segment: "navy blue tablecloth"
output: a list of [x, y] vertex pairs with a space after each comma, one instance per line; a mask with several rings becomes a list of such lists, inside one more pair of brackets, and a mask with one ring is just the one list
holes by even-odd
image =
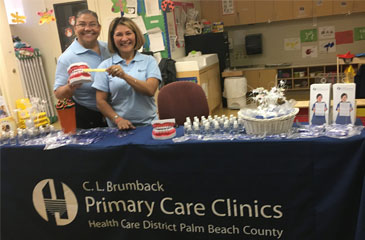
[[[151, 138], [151, 127], [144, 127], [123, 138], [111, 135], [94, 144], [83, 146], [71, 145], [44, 152], [43, 146], [21, 147], [0, 147], [1, 165], [1, 239], [235, 239], [259, 240], [264, 239], [302, 239], [365, 240], [365, 132], [358, 136], [343, 140], [330, 138], [235, 141], [192, 141], [175, 143], [171, 140], [158, 141]], [[177, 135], [182, 136], [182, 128], [178, 128]]]

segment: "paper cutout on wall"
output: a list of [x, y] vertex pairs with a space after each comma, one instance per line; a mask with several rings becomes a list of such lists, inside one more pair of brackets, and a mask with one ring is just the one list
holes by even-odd
[[317, 41], [317, 29], [308, 29], [306, 30], [301, 30], [300, 33], [301, 42], [312, 42]]
[[335, 40], [322, 40], [324, 41], [319, 41], [319, 52], [322, 53], [329, 53], [336, 52], [336, 44]]
[[70, 16], [68, 21], [71, 26], [74, 26], [76, 22], [76, 17], [74, 16]]
[[55, 17], [53, 15], [52, 17], [53, 11], [52, 9], [47, 11], [47, 8], [45, 12], [37, 12], [37, 15], [41, 16], [39, 23], [39, 25], [41, 25], [45, 23], [50, 23], [51, 21], [55, 21]]
[[302, 46], [302, 57], [305, 58], [309, 57], [313, 58], [318, 56], [318, 53], [317, 46]]
[[12, 23], [14, 23], [18, 24], [25, 23], [25, 21], [26, 17], [24, 16], [20, 16], [17, 11], [14, 15], [14, 13], [11, 13], [12, 18], [13, 16]]
[[138, 12], [138, 4], [137, 0], [126, 0], [126, 1], [123, 8], [124, 8], [124, 16], [129, 18], [133, 18], [138, 17], [137, 10]]
[[124, 12], [124, 10], [125, 0], [111, 0], [113, 4], [112, 9], [111, 8], [112, 12], [116, 13], [120, 12]]
[[337, 45], [344, 44], [348, 44], [353, 43], [354, 39], [353, 41], [353, 31], [351, 30], [348, 31], [338, 32], [335, 33], [336, 43]]
[[319, 37], [319, 39], [334, 39], [335, 37], [335, 27], [333, 26], [325, 26], [323, 27], [319, 27], [318, 31]]
[[144, 3], [146, 15], [148, 17], [154, 16], [158, 16], [162, 14], [161, 13], [159, 5], [159, 1], [157, 0], [144, 0]]
[[354, 33], [355, 41], [364, 40], [365, 40], [365, 27], [359, 27], [354, 29]]
[[157, 28], [150, 29], [146, 32], [148, 32], [149, 44], [150, 51], [155, 52], [157, 52], [165, 50], [165, 47], [163, 38], [163, 34], [160, 28], [159, 27], [155, 27]]
[[65, 36], [68, 37], [72, 37], [73, 35], [73, 30], [70, 28], [66, 28], [65, 31]]
[[166, 12], [170, 12], [174, 10], [174, 2], [170, 0], [164, 0], [161, 4], [161, 9]]
[[285, 51], [296, 50], [300, 50], [300, 39], [298, 38], [288, 38], [284, 39], [284, 49]]
[[147, 30], [144, 22], [142, 16], [138, 16], [138, 17], [132, 19], [132, 22], [133, 20], [136, 25], [137, 23], [137, 25], [141, 31], [143, 33], [141, 34], [146, 34], [147, 32]]

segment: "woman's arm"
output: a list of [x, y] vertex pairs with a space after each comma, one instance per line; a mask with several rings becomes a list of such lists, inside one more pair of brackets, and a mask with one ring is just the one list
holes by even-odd
[[97, 107], [104, 116], [108, 118], [116, 124], [119, 130], [120, 129], [124, 130], [131, 129], [135, 129], [135, 128], [131, 122], [119, 116], [113, 109], [107, 101], [108, 97], [108, 93], [98, 90], [96, 90], [96, 99]]
[[68, 99], [72, 98], [74, 92], [77, 88], [81, 86], [81, 84], [74, 85], [68, 84], [65, 85], [60, 87], [55, 90], [54, 93], [57, 99], [61, 99], [68, 98]]
[[142, 81], [137, 79], [132, 76], [125, 73], [121, 66], [117, 65], [114, 65], [106, 69], [107, 72], [114, 77], [116, 76], [123, 79], [132, 87], [138, 92], [148, 96], [154, 96], [155, 93], [159, 85], [159, 80], [155, 78], [149, 78], [145, 81]]

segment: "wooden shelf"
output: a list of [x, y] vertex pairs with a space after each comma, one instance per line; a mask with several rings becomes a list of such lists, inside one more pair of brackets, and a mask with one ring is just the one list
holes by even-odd
[[[346, 68], [350, 65], [357, 71], [361, 63], [365, 62], [365, 59], [354, 58], [352, 62], [348, 64], [344, 63], [341, 59], [337, 59], [337, 64], [312, 65], [302, 66], [293, 66], [289, 67], [277, 68], [277, 84], [281, 80], [287, 81], [286, 85], [292, 87], [287, 89], [290, 91], [309, 90], [311, 84], [318, 83], [323, 83], [323, 77], [329, 83], [335, 83], [340, 82], [343, 77], [343, 74]], [[301, 83], [301, 81], [306, 81], [306, 87], [297, 87], [294, 85]], [[284, 75], [288, 75], [292, 77], [282, 77]], [[297, 75], [305, 75], [302, 77]], [[287, 82], [290, 81], [290, 83]]]

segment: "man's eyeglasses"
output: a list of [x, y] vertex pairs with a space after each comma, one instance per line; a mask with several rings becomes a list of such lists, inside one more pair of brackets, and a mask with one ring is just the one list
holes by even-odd
[[75, 25], [77, 26], [75, 27], [85, 28], [87, 26], [91, 28], [95, 28], [99, 26], [99, 24], [95, 23], [90, 23], [88, 24], [84, 23], [80, 23]]

